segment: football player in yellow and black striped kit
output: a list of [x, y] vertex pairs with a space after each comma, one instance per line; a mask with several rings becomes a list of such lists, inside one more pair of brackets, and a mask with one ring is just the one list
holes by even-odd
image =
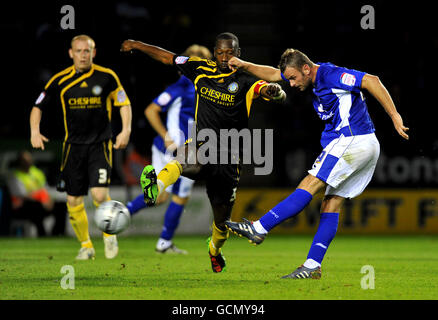
[[[109, 200], [109, 188], [112, 166], [112, 148], [118, 149], [127, 147], [131, 131], [131, 121], [132, 115], [130, 102], [123, 88], [117, 75], [110, 69], [99, 66], [93, 63], [96, 52], [94, 40], [86, 35], [79, 35], [72, 39], [69, 54], [73, 61], [73, 65], [55, 75], [51, 78], [38, 98], [30, 113], [31, 141], [32, 147], [44, 149], [44, 143], [49, 140], [40, 133], [40, 124], [43, 112], [55, 112], [54, 108], [62, 108], [63, 119], [58, 119], [64, 123], [65, 135], [61, 165], [61, 172], [60, 189], [67, 191], [67, 205], [70, 221], [81, 246], [76, 259], [81, 260], [95, 259], [95, 252], [89, 233], [87, 216], [84, 205], [84, 198], [88, 193], [89, 187], [94, 204], [97, 208], [102, 202]], [[105, 255], [108, 259], [114, 258], [118, 252], [117, 236], [104, 233]], [[119, 109], [122, 125], [122, 130], [117, 136], [113, 146], [112, 141], [111, 117], [113, 105]]]
[[[220, 137], [220, 129], [234, 129], [238, 131], [248, 127], [248, 120], [253, 99], [262, 96], [266, 99], [285, 99], [285, 93], [278, 84], [265, 82], [239, 70], [230, 70], [228, 66], [228, 60], [235, 56], [240, 56], [239, 40], [234, 34], [226, 32], [217, 36], [214, 51], [215, 61], [193, 57], [180, 56], [161, 48], [141, 42], [127, 39], [122, 45], [121, 51], [139, 50], [156, 60], [168, 65], [173, 65], [194, 83], [196, 93], [195, 112], [195, 125], [198, 132], [204, 129], [210, 129], [216, 133], [216, 137]], [[141, 180], [146, 202], [153, 205], [158, 194], [176, 181], [180, 175], [193, 179], [205, 179], [207, 192], [212, 207], [214, 219], [212, 227], [212, 236], [209, 242], [209, 253], [213, 272], [222, 272], [225, 267], [225, 261], [221, 249], [229, 235], [224, 222], [229, 220], [240, 175], [240, 155], [242, 150], [227, 150], [221, 145], [217, 150], [218, 155], [222, 152], [228, 153], [229, 159], [234, 157], [234, 162], [223, 164], [216, 162], [201, 165], [198, 161], [192, 164], [186, 159], [192, 158], [191, 153], [201, 147], [202, 141], [190, 141], [183, 148], [182, 152], [176, 152], [183, 155], [184, 159], [177, 158], [166, 165], [156, 177], [152, 166], [147, 166], [143, 172]], [[195, 144], [195, 148], [190, 147], [191, 142]]]

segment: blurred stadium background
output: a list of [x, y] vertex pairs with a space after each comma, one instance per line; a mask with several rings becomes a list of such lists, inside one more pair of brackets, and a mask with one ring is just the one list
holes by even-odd
[[[426, 5], [377, 1], [343, 1], [316, 3], [307, 1], [271, 2], [256, 0], [241, 0], [214, 2], [180, 2], [171, 4], [155, 1], [113, 0], [109, 1], [69, 1], [75, 10], [75, 30], [64, 30], [60, 27], [62, 2], [9, 3], [1, 13], [0, 28], [2, 35], [2, 99], [3, 113], [0, 119], [0, 173], [3, 182], [18, 150], [30, 149], [29, 112], [44, 85], [52, 75], [72, 64], [67, 52], [72, 36], [85, 33], [95, 38], [97, 49], [95, 63], [111, 68], [118, 74], [132, 102], [133, 120], [131, 143], [127, 150], [115, 152], [112, 198], [128, 201], [139, 192], [137, 179], [144, 164], [150, 162], [150, 149], [154, 133], [143, 114], [144, 108], [168, 85], [178, 78], [175, 68], [164, 66], [141, 54], [121, 55], [119, 48], [124, 39], [137, 39], [180, 53], [193, 42], [212, 48], [216, 34], [229, 30], [239, 37], [243, 58], [261, 64], [277, 65], [281, 53], [288, 47], [295, 47], [308, 54], [314, 62], [324, 61], [378, 75], [391, 94], [410, 131], [410, 142], [403, 141], [396, 133], [389, 118], [378, 103], [368, 95], [368, 105], [381, 145], [381, 157], [374, 177], [365, 194], [346, 203], [339, 231], [348, 233], [438, 233], [438, 136], [435, 123], [437, 118], [436, 86], [438, 39], [432, 9]], [[258, 217], [293, 190], [320, 152], [319, 138], [322, 126], [311, 106], [310, 91], [300, 95], [282, 83], [289, 97], [285, 104], [269, 104], [259, 100], [253, 105], [250, 128], [274, 128], [274, 170], [269, 176], [253, 176], [251, 166], [246, 166], [242, 176], [233, 218], [238, 219], [243, 216]], [[57, 177], [63, 131], [59, 110], [44, 115], [41, 129], [51, 140], [44, 152], [32, 150], [36, 164], [45, 171], [54, 196], [63, 197], [53, 189]], [[202, 183], [198, 183], [193, 199], [181, 221], [180, 233], [207, 233], [211, 218], [210, 211]], [[305, 212], [275, 231], [286, 233], [311, 233], [318, 226], [318, 198]], [[158, 213], [140, 214], [129, 233], [157, 233], [162, 222], [161, 208], [153, 209]], [[375, 10], [376, 24], [374, 30], [363, 30], [359, 22], [363, 16], [359, 11], [363, 5], [372, 5]], [[115, 112], [114, 128], [117, 132], [120, 122]], [[3, 215], [6, 198], [1, 198]], [[194, 228], [193, 219], [200, 222]]]

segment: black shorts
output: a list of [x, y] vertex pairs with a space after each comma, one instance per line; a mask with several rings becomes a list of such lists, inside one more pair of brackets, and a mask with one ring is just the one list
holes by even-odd
[[235, 200], [237, 188], [239, 183], [241, 166], [237, 164], [228, 164], [224, 165], [216, 164], [208, 164], [203, 166], [202, 170], [202, 176], [205, 177], [207, 194], [212, 205], [233, 204]]
[[65, 184], [65, 190], [69, 196], [82, 196], [88, 194], [88, 189], [94, 187], [108, 187], [110, 183], [112, 164], [112, 142], [110, 140], [92, 144], [64, 144], [61, 167], [61, 179]]

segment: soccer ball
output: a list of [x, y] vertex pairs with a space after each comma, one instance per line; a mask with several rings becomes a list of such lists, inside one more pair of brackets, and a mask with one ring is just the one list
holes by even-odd
[[130, 224], [130, 214], [126, 206], [122, 203], [118, 201], [112, 200], [102, 203], [96, 210], [94, 219], [97, 226], [100, 230], [106, 233], [111, 234], [117, 234], [125, 230]]

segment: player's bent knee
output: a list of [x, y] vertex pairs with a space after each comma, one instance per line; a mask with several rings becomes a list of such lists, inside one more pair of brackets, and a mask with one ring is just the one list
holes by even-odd
[[93, 197], [93, 202], [96, 203], [100, 204], [108, 200], [107, 196], [97, 195], [99, 196], [93, 196], [92, 199]]
[[198, 164], [182, 164], [182, 174], [183, 176], [193, 180], [196, 180], [196, 177], [200, 172], [202, 168], [202, 165]]
[[79, 205], [83, 203], [83, 196], [73, 196], [67, 195], [67, 202], [68, 206], [73, 207], [79, 206]]
[[108, 200], [109, 200], [108, 188], [95, 188], [97, 189], [92, 188], [91, 191], [91, 195], [94, 202], [100, 204]]
[[305, 190], [311, 194], [314, 195], [323, 188], [327, 185], [325, 182], [314, 176], [310, 174], [308, 174], [300, 183], [297, 188], [297, 189], [301, 189]]
[[343, 204], [345, 200], [345, 198], [337, 195], [326, 195], [323, 200], [321, 206], [321, 213], [326, 212], [335, 212], [339, 213]]
[[185, 197], [183, 198], [176, 195], [173, 195], [172, 198], [172, 202], [173, 202], [180, 205], [184, 205], [188, 202], [189, 198], [190, 197]]
[[155, 205], [156, 206], [160, 205], [168, 200], [169, 194], [165, 191], [161, 193], [160, 194], [157, 199]]

